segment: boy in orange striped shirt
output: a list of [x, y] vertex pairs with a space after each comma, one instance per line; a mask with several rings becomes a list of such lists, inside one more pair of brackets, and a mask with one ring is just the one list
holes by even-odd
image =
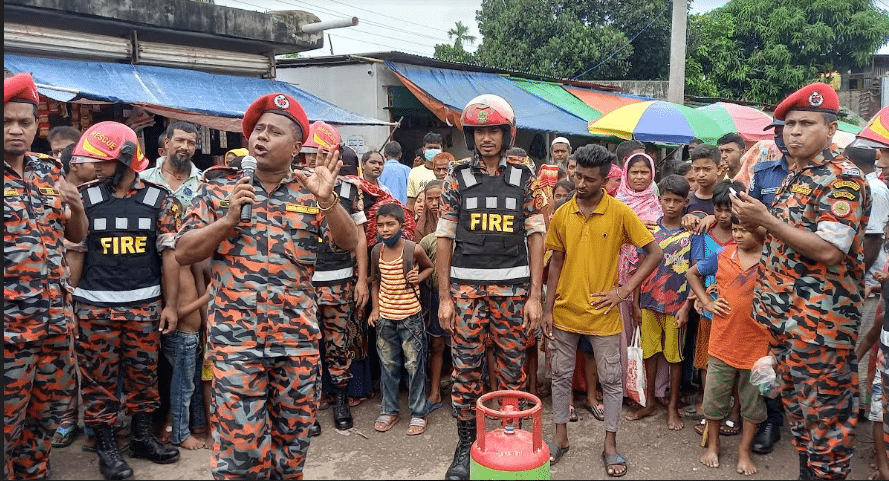
[[[381, 390], [382, 394], [381, 413], [374, 425], [375, 431], [386, 432], [397, 423], [399, 409], [398, 396], [403, 354], [404, 366], [409, 375], [409, 405], [413, 414], [407, 431], [407, 435], [418, 435], [425, 431], [427, 414], [429, 407], [426, 396], [426, 371], [425, 367], [427, 348], [425, 326], [418, 297], [420, 283], [431, 275], [434, 269], [431, 261], [421, 247], [413, 242], [402, 239], [403, 210], [398, 204], [387, 204], [381, 206], [377, 214], [377, 231], [382, 241], [372, 252], [373, 280], [372, 302], [373, 308], [368, 320], [369, 325], [377, 327], [377, 348], [381, 364]], [[404, 256], [410, 256], [409, 260], [405, 261]]]

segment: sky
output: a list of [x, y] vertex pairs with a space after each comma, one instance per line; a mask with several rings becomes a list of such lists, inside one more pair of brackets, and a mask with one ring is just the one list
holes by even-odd
[[[359, 17], [359, 25], [350, 27], [326, 30], [323, 48], [301, 53], [305, 57], [331, 55], [331, 48], [336, 55], [368, 53], [392, 50], [432, 57], [435, 43], [452, 43], [447, 32], [459, 21], [468, 26], [470, 35], [479, 36], [474, 13], [480, 8], [481, 0], [277, 0], [215, 0], [215, 4], [236, 8], [259, 11], [286, 10], [303, 10], [313, 13], [323, 21], [354, 17]], [[725, 4], [729, 0], [689, 0], [692, 13], [702, 13]], [[889, 43], [878, 52], [889, 55]], [[464, 44], [465, 50], [474, 51], [476, 45]]]

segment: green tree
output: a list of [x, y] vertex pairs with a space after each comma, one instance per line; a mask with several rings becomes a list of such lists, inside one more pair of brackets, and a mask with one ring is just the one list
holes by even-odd
[[[632, 55], [633, 49], [622, 32], [610, 25], [596, 26], [586, 24], [578, 16], [574, 8], [565, 8], [565, 1], [551, 0], [483, 0], [481, 8], [476, 14], [482, 41], [475, 54], [478, 61], [484, 65], [527, 72], [540, 75], [564, 78], [572, 78], [582, 74], [581, 79], [624, 78], [629, 70], [628, 58]], [[589, 69], [598, 65], [596, 70], [583, 74]]]
[[476, 37], [468, 34], [469, 28], [460, 21], [457, 21], [454, 28], [449, 29], [447, 33], [448, 33], [449, 38], [454, 38], [454, 49], [459, 50], [464, 50], [463, 43], [465, 40], [471, 44], [475, 42]]
[[723, 7], [699, 16], [692, 16], [689, 22], [689, 44], [686, 75], [686, 83], [690, 93], [706, 94], [710, 92], [722, 96], [775, 104], [788, 94], [806, 83], [822, 78], [828, 74], [868, 63], [878, 48], [889, 40], [889, 16], [886, 11], [879, 10], [868, 0], [732, 0]]

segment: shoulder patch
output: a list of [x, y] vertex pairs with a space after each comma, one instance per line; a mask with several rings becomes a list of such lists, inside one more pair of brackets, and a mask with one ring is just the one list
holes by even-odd
[[835, 215], [839, 217], [846, 217], [851, 211], [851, 206], [848, 201], [844, 200], [840, 200], [832, 203], [831, 208], [831, 212]]
[[833, 182], [832, 187], [839, 189], [840, 188], [848, 188], [856, 191], [860, 190], [860, 186], [858, 183], [848, 180], [837, 180]]
[[791, 187], [791, 192], [795, 193], [799, 193], [803, 195], [810, 195], [812, 191], [811, 187], [808, 186], [803, 184], [796, 184]]
[[862, 176], [862, 172], [857, 166], [852, 163], [848, 161], [843, 159], [838, 162], [838, 165], [841, 169], [841, 175], [846, 176], [851, 176], [858, 177]]
[[829, 195], [829, 197], [837, 199], [842, 198], [844, 198], [849, 200], [853, 200], [857, 199], [855, 195], [847, 191], [843, 190], [844, 191], [832, 191]]

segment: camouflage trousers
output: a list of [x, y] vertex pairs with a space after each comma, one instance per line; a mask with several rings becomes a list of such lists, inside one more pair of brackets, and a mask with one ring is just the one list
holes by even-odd
[[781, 383], [781, 396], [796, 448], [801, 453], [807, 454], [811, 471], [819, 479], [845, 479], [851, 471], [850, 463], [855, 443], [855, 433], [858, 422], [859, 400], [857, 362], [854, 349], [828, 348], [791, 339], [787, 339], [778, 346], [772, 345], [772, 351], [777, 359], [777, 373]]
[[322, 336], [322, 344], [324, 351], [324, 360], [334, 386], [342, 388], [346, 388], [352, 376], [350, 369], [351, 362], [348, 349], [349, 342], [348, 325], [354, 309], [354, 303], [332, 304], [318, 304], [318, 318]]
[[522, 326], [525, 297], [507, 297], [491, 296], [483, 298], [454, 298], [456, 317], [452, 339], [453, 373], [452, 401], [457, 410], [458, 420], [475, 420], [476, 400], [482, 395], [485, 382], [482, 378], [482, 367], [485, 362], [485, 350], [490, 338], [493, 342], [489, 348], [494, 349], [495, 366], [488, 366], [488, 374], [496, 377], [498, 390], [521, 390], [525, 388], [526, 376], [524, 370], [526, 335]]
[[40, 341], [19, 343], [4, 342], [4, 479], [32, 479], [45, 478], [48, 474], [49, 457], [53, 435], [74, 391], [75, 383], [72, 340], [70, 334], [55, 334]]
[[214, 479], [302, 479], [304, 464], [310, 441], [309, 431], [315, 420], [315, 412], [320, 398], [320, 386], [315, 386], [319, 375], [319, 354], [316, 349], [313, 354], [244, 360], [214, 360], [212, 387], [213, 395], [212, 402], [217, 421], [213, 434], [211, 468]]
[[161, 306], [160, 300], [133, 306], [102, 307], [81, 303], [75, 305], [79, 321], [79, 335], [76, 345], [78, 362], [81, 374], [81, 393], [84, 405], [84, 423], [88, 426], [107, 425], [116, 423], [120, 401], [116, 394], [121, 370], [126, 411], [129, 415], [154, 412], [160, 405], [157, 374], [160, 339], [159, 325]]

